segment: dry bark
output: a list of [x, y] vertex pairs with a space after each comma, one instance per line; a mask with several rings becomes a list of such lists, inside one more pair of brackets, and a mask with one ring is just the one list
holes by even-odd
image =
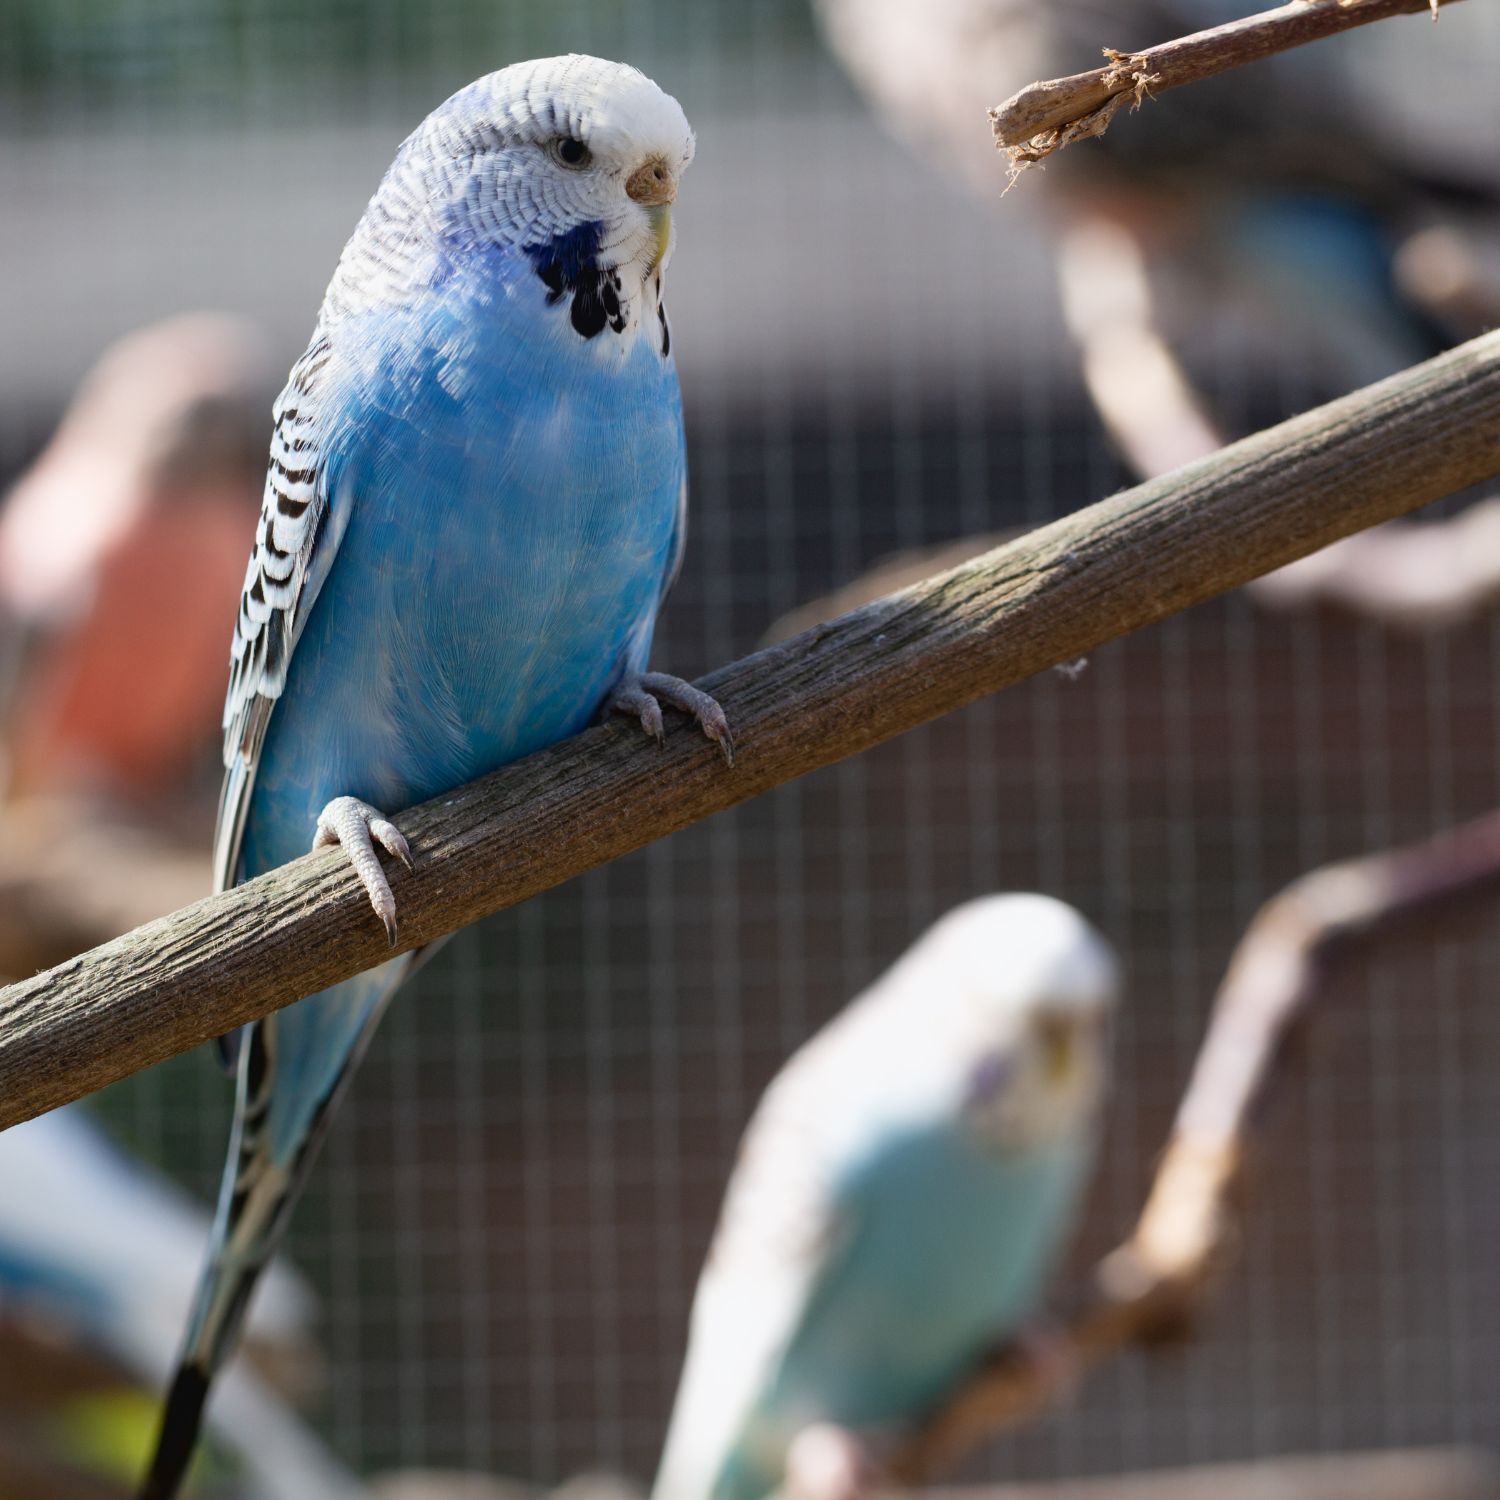
[[[414, 948], [706, 817], [1216, 595], [1354, 532], [1500, 473], [1500, 333], [1494, 333], [1053, 523], [984, 555], [713, 673], [701, 684], [720, 698], [736, 730], [737, 758], [731, 770], [701, 737], [678, 724], [660, 752], [625, 722], [597, 728], [400, 816], [418, 867], [392, 873], [401, 919], [398, 949]], [[382, 930], [342, 853], [328, 849], [156, 921], [0, 993], [0, 1128], [82, 1096], [392, 956]]]

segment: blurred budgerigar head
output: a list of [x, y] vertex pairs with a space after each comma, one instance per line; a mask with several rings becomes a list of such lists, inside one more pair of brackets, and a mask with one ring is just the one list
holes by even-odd
[[913, 996], [919, 991], [942, 1056], [961, 1060], [941, 1083], [951, 1107], [959, 1112], [965, 1127], [988, 1146], [1004, 1152], [1027, 1150], [1051, 1141], [1073, 1138], [1090, 1127], [1102, 1101], [1108, 1077], [1110, 1025], [1119, 990], [1118, 967], [1109, 945], [1076, 910], [1059, 900], [1036, 894], [1001, 894], [968, 901], [939, 920], [893, 969], [886, 982]]
[[649, 287], [655, 302], [674, 240], [671, 207], [695, 149], [695, 137], [679, 104], [636, 68], [583, 55], [569, 55], [518, 63], [481, 78], [441, 104], [403, 144], [343, 257], [329, 306], [334, 312], [400, 296], [408, 284], [433, 285], [433, 266], [495, 251], [519, 250], [530, 257], [552, 303], [571, 297], [574, 329], [590, 339], [608, 326], [621, 335], [639, 324], [643, 289]]

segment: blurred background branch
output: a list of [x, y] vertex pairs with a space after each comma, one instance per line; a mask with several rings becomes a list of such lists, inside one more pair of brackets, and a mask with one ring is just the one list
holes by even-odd
[[[1089, 397], [1120, 455], [1139, 478], [1160, 474], [1211, 452], [1248, 424], [1231, 416], [1209, 330], [1239, 314], [1278, 342], [1309, 336], [1349, 361], [1349, 384], [1366, 381], [1500, 320], [1496, 190], [1489, 173], [1466, 153], [1457, 129], [1402, 129], [1392, 113], [1399, 78], [1361, 79], [1350, 26], [1426, 6], [1299, 4], [1241, 19], [1232, 5], [1173, 0], [1110, 7], [1093, 0], [947, 0], [920, 24], [879, 0], [821, 0], [830, 36], [852, 72], [900, 131], [937, 159], [957, 162], [977, 192], [994, 201], [1002, 174], [970, 123], [985, 101], [1010, 82], [1062, 73], [1123, 32], [1130, 45], [1110, 66], [1023, 88], [997, 115], [1016, 107], [1020, 141], [1036, 128], [1037, 110], [1081, 94], [1084, 105], [1118, 107], [1136, 96], [1126, 63], [1165, 56], [1188, 58], [1179, 77], [1209, 80], [1182, 95], [1150, 103], [1131, 127], [1059, 158], [1027, 194], [1055, 222], [1050, 261]], [[1471, 519], [1436, 518], [1346, 543], [1251, 585], [1250, 593], [1265, 608], [1288, 612], [1324, 604], [1403, 629], [1449, 628], [1488, 611], [1500, 590], [1500, 551], [1486, 546], [1483, 510]], [[1376, 37], [1416, 70], [1444, 37], [1428, 25], [1419, 34]], [[1225, 71], [1220, 65], [1259, 60], [1262, 67]], [[1277, 57], [1270, 40], [1296, 46]]]
[[[703, 680], [728, 711], [740, 750], [732, 771], [679, 728], [662, 757], [648, 755], [624, 725], [596, 729], [402, 817], [418, 872], [394, 882], [402, 924], [398, 948], [412, 949], [788, 780], [839, 760], [1248, 580], [1351, 533], [1500, 472], [1500, 334], [1493, 334], [1242, 441], [1203, 461], [1047, 525], [994, 552], [719, 671]], [[137, 930], [0, 994], [0, 1128], [86, 1094], [391, 956], [362, 890], [337, 852], [323, 851]]]
[[1493, 1500], [1500, 1491], [1500, 1476], [1490, 1455], [1467, 1449], [1416, 1449], [1365, 1453], [1343, 1453], [1302, 1457], [1290, 1456], [1253, 1463], [1225, 1463], [1061, 1481], [941, 1488], [927, 1491], [928, 1500], [1200, 1500], [1211, 1495], [1217, 1500]]
[[[1078, 347], [1084, 381], [1101, 420], [1128, 465], [1141, 476], [1157, 475], [1218, 450], [1226, 440], [1209, 402], [1179, 361], [1164, 330], [1142, 241], [1118, 222], [1084, 216], [1058, 237], [1057, 273], [1064, 318]], [[1356, 535], [1249, 584], [1250, 593], [1266, 608], [1293, 610], [1327, 603], [1404, 630], [1451, 628], [1489, 609], [1500, 595], [1500, 500], [1476, 503], [1455, 517], [1412, 524], [1397, 523]], [[1491, 273], [1455, 229], [1430, 228], [1413, 237], [1397, 267], [1408, 264], [1410, 290], [1437, 303], [1462, 302], [1490, 322], [1500, 311], [1500, 273]]]
[[1034, 164], [1069, 144], [1103, 134], [1120, 108], [1129, 103], [1139, 105], [1154, 94], [1216, 76], [1227, 71], [1371, 22], [1430, 9], [1435, 17], [1441, 0], [1294, 0], [1278, 8], [1133, 52], [1102, 48], [1110, 62], [1089, 72], [1029, 84], [990, 112], [995, 139], [1016, 168]]
[[1031, 1418], [1069, 1395], [1078, 1376], [1134, 1345], [1156, 1343], [1191, 1331], [1238, 1238], [1238, 1205], [1257, 1144], [1255, 1135], [1270, 1088], [1285, 1071], [1296, 1027], [1330, 987], [1332, 970], [1358, 948], [1386, 941], [1419, 920], [1452, 915], [1500, 893], [1500, 814], [1495, 812], [1425, 842], [1327, 866], [1302, 877], [1260, 908], [1230, 960], [1192, 1076], [1144, 1209], [1129, 1239], [1099, 1264], [1065, 1326], [1044, 1345], [1017, 1344], [1004, 1349], [896, 1452], [889, 1467], [897, 1481], [913, 1485], [951, 1466], [996, 1432]]

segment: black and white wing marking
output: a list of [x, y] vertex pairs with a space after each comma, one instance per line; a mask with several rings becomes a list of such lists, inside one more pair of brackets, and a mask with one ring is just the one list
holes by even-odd
[[331, 353], [326, 335], [320, 333], [295, 365], [273, 411], [275, 424], [259, 522], [244, 584], [232, 644], [230, 676], [223, 718], [225, 775], [221, 797], [214, 856], [215, 890], [227, 889], [237, 880], [240, 849], [261, 747], [273, 709], [284, 688], [293, 650], [339, 543], [347, 516], [331, 521], [329, 463], [320, 390]]

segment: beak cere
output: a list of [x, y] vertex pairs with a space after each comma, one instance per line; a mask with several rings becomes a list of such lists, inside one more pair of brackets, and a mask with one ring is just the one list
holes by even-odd
[[676, 177], [666, 162], [660, 158], [652, 158], [639, 167], [628, 179], [626, 185], [626, 193], [633, 201], [648, 207], [670, 204], [675, 199], [677, 188]]

